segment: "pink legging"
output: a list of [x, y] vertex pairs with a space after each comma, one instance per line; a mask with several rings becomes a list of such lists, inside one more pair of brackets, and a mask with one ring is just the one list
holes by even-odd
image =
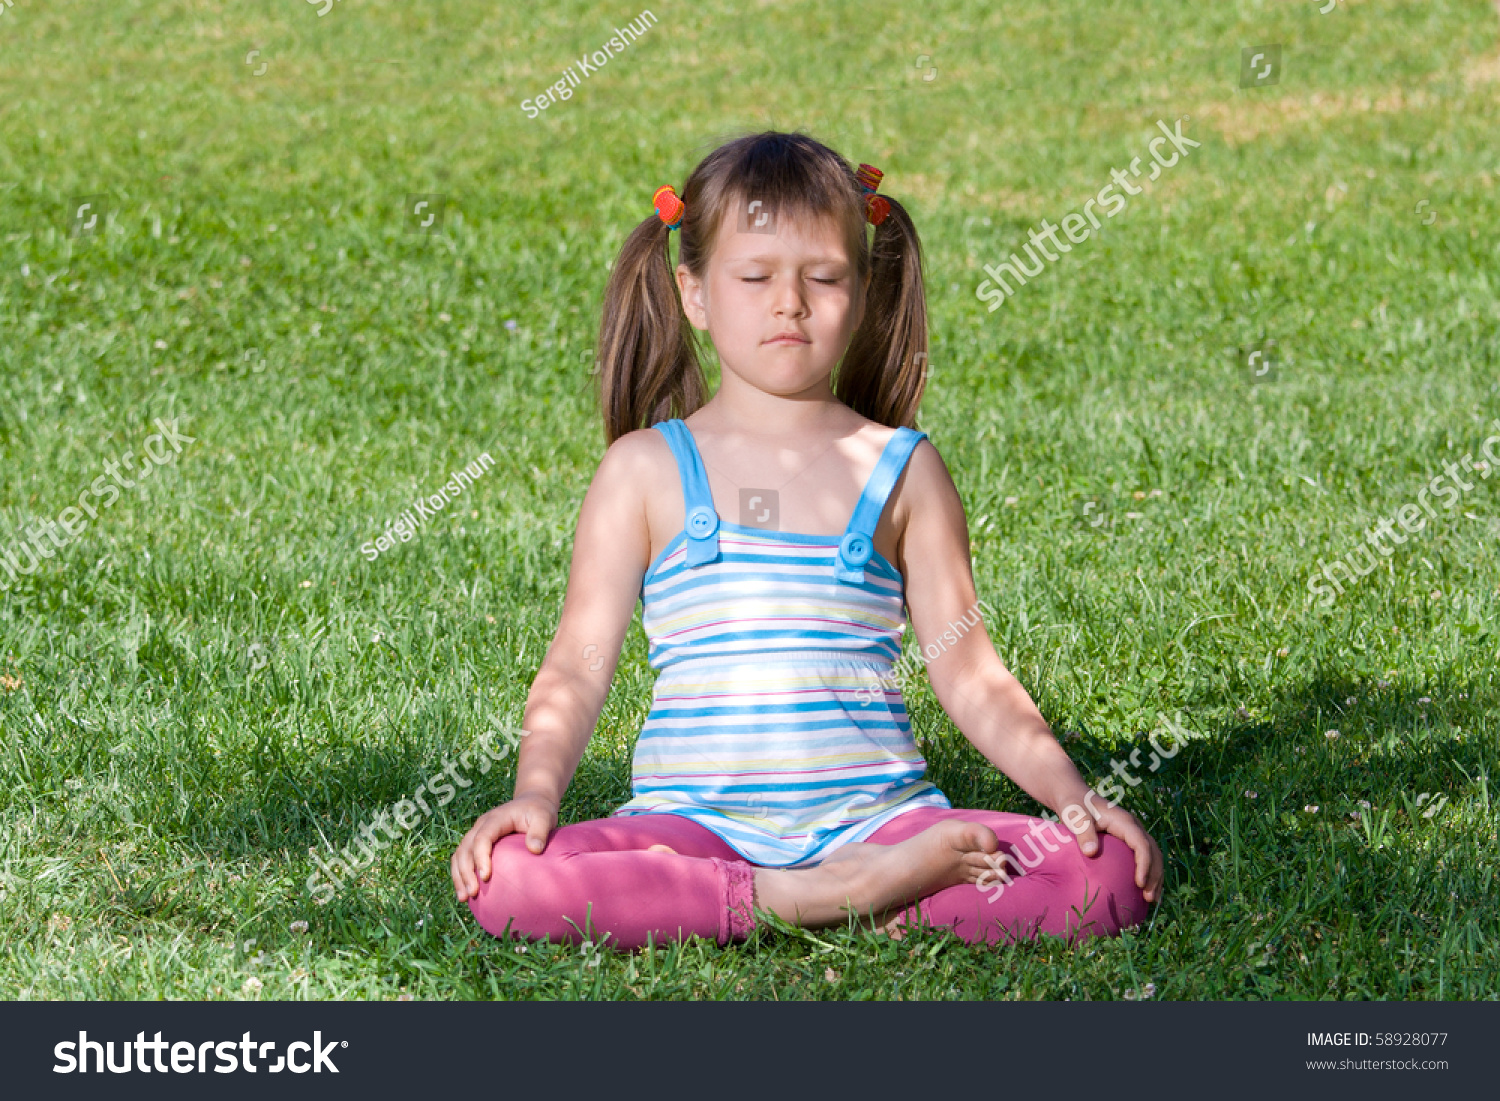
[[[754, 866], [708, 828], [669, 812], [582, 821], [554, 830], [542, 855], [527, 850], [523, 834], [505, 835], [493, 847], [491, 875], [468, 906], [489, 933], [580, 943], [586, 933], [617, 948], [631, 949], [697, 935], [725, 944], [745, 939], [756, 925], [752, 909]], [[1010, 882], [991, 875], [983, 887], [969, 882], [940, 890], [907, 909], [900, 919], [951, 928], [963, 941], [986, 943], [1032, 938], [1041, 932], [1076, 941], [1090, 936], [1113, 935], [1145, 918], [1149, 906], [1134, 881], [1134, 854], [1119, 838], [1099, 834], [1100, 852], [1086, 858], [1065, 826], [1054, 824], [1030, 831], [1041, 820], [1019, 814], [981, 810], [918, 807], [891, 820], [866, 839], [873, 844], [894, 845], [943, 820], [953, 818], [982, 823], [994, 831], [1001, 845], [995, 856]], [[646, 851], [651, 845], [666, 845], [674, 852]]]

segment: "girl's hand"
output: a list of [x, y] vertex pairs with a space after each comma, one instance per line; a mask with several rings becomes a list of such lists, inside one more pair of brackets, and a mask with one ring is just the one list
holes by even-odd
[[490, 810], [480, 817], [463, 838], [450, 861], [450, 870], [458, 901], [463, 902], [478, 896], [480, 881], [488, 881], [491, 871], [491, 852], [497, 840], [511, 833], [525, 833], [527, 848], [538, 855], [545, 850], [547, 839], [558, 821], [558, 806], [544, 798], [536, 796], [522, 796]]
[[1160, 848], [1132, 814], [1121, 807], [1110, 803], [1102, 797], [1087, 801], [1094, 807], [1103, 802], [1105, 810], [1094, 810], [1094, 821], [1086, 821], [1081, 831], [1076, 834], [1077, 840], [1086, 856], [1092, 856], [1100, 850], [1095, 827], [1124, 841], [1135, 854], [1136, 864], [1135, 884], [1142, 889], [1146, 901], [1154, 903], [1160, 900], [1164, 873], [1164, 860]]

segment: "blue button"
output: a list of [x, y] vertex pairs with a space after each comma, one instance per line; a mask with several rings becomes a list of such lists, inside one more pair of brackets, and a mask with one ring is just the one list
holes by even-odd
[[687, 530], [692, 537], [700, 539], [706, 538], [718, 530], [719, 524], [719, 518], [712, 508], [705, 506], [697, 506], [689, 512], [687, 519]]
[[841, 555], [848, 563], [856, 567], [861, 567], [867, 563], [872, 556], [873, 548], [869, 538], [859, 533], [851, 532], [844, 537], [840, 546]]

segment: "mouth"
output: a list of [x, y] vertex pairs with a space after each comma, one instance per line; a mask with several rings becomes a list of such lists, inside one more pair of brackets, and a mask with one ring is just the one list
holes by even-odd
[[768, 344], [803, 345], [810, 343], [809, 339], [792, 334], [784, 334], [764, 342]]

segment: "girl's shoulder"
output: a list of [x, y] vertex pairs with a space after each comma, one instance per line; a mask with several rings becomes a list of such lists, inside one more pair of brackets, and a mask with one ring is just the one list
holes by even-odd
[[900, 509], [905, 512], [904, 506], [915, 499], [927, 497], [934, 493], [942, 494], [953, 490], [953, 482], [946, 463], [929, 437], [924, 437], [918, 441], [905, 465], [892, 496]]
[[676, 462], [665, 435], [653, 428], [631, 430], [608, 446], [596, 472], [595, 480], [602, 478], [645, 486], [651, 484], [652, 480], [669, 474], [676, 478]]
[[[904, 482], [929, 482], [934, 476], [947, 477], [946, 464], [929, 437], [925, 435], [917, 441], [902, 472]], [[900, 430], [867, 418], [862, 418], [866, 423], [860, 434], [872, 443], [878, 452], [883, 452]]]

